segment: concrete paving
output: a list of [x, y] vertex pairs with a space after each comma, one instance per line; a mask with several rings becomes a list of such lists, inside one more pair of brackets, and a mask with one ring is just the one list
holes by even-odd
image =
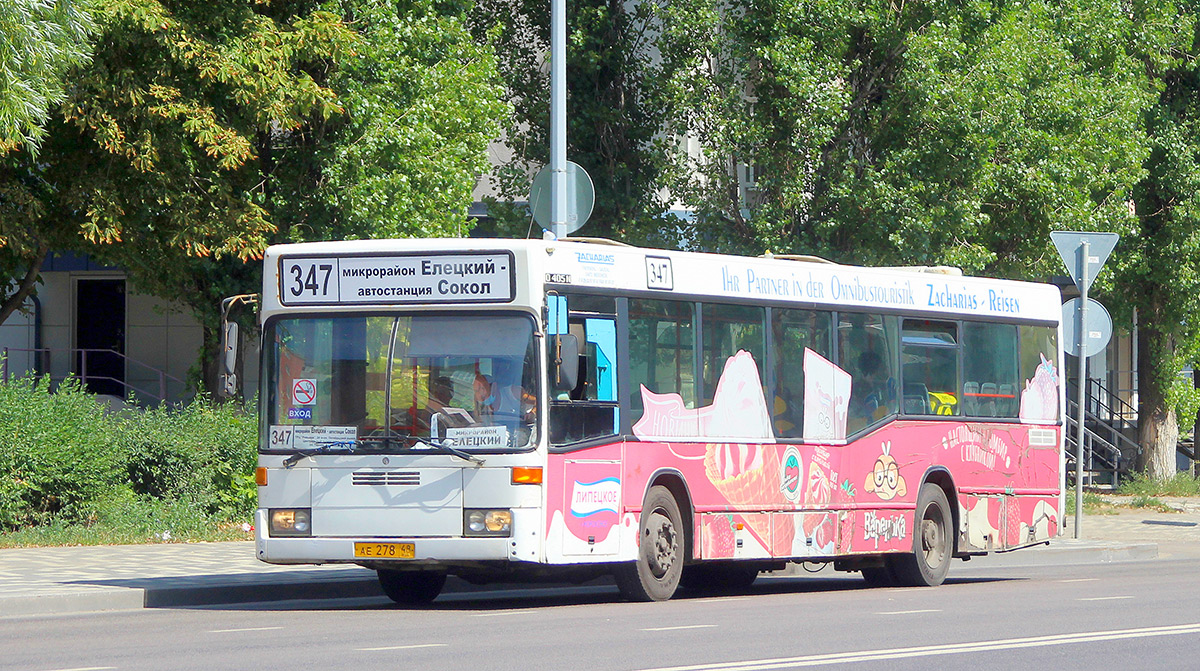
[[[343, 566], [273, 566], [257, 561], [252, 542], [174, 543], [149, 545], [0, 549], [0, 617], [143, 608], [232, 604], [295, 599], [348, 598], [381, 595], [373, 570]], [[1185, 557], [1200, 558], [1200, 499], [1174, 499], [1166, 501], [1180, 512], [1156, 512], [1138, 509], [1121, 509], [1117, 514], [1084, 516], [1081, 539], [1074, 539], [1073, 519], [1068, 519], [1063, 535], [1049, 545], [992, 555], [986, 561], [1015, 565], [1127, 561]], [[465, 583], [449, 580], [447, 591], [474, 589]]]

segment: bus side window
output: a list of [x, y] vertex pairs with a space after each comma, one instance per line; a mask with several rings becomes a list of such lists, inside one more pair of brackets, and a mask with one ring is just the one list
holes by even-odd
[[897, 353], [898, 320], [895, 316], [842, 312], [839, 315], [838, 338], [838, 366], [852, 375], [852, 382], [847, 421], [847, 435], [851, 435], [899, 412], [900, 397], [896, 367]]
[[[564, 297], [550, 296], [547, 301], [566, 298], [567, 331], [579, 342], [578, 370], [575, 388], [568, 390], [552, 390], [550, 405], [550, 442], [557, 445], [567, 444], [618, 434], [620, 425], [616, 391], [616, 337], [615, 302], [612, 298], [578, 295], [568, 295]], [[561, 318], [557, 326], [561, 331]]]
[[959, 390], [957, 326], [954, 322], [907, 319], [903, 323], [902, 341], [903, 379], [903, 408], [906, 415], [963, 415], [962, 395]]
[[1009, 324], [976, 323], [967, 321], [963, 323], [963, 415], [973, 417], [1002, 417], [1015, 418], [1017, 414], [1016, 394], [1018, 373], [1018, 326]]
[[769, 404], [776, 436], [786, 438], [800, 438], [803, 434], [804, 398], [805, 381], [803, 364], [805, 349], [810, 349], [827, 359], [832, 359], [831, 329], [832, 313], [811, 310], [773, 309], [772, 314], [772, 335], [775, 369], [775, 392], [773, 402]]
[[707, 303], [702, 306], [701, 332], [702, 336], [703, 405], [711, 405], [714, 401], [716, 390], [728, 360], [740, 351], [750, 352], [758, 371], [760, 380], [765, 386], [766, 380], [762, 370], [765, 362], [764, 319], [764, 310], [758, 307]]

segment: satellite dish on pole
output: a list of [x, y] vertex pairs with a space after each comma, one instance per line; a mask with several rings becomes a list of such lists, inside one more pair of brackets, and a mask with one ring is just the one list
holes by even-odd
[[[556, 231], [556, 235], [565, 235], [577, 230], [586, 223], [592, 212], [595, 196], [594, 187], [590, 177], [583, 168], [574, 162], [568, 161], [566, 173], [567, 183], [567, 212], [565, 229], [561, 234]], [[552, 222], [551, 201], [551, 188], [552, 172], [549, 166], [542, 168], [534, 178], [530, 194], [530, 206], [535, 220], [543, 229], [550, 230]]]

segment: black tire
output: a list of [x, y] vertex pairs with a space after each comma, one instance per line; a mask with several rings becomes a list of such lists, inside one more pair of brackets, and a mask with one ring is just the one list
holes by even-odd
[[403, 605], [426, 605], [432, 602], [440, 593], [445, 583], [447, 577], [445, 573], [430, 571], [406, 571], [387, 569], [378, 569], [377, 574], [382, 589], [386, 596], [394, 602]]
[[703, 592], [733, 592], [748, 589], [755, 581], [759, 573], [757, 568], [742, 562], [725, 562], [713, 563], [696, 564], [684, 567], [680, 582], [682, 587]]
[[684, 561], [684, 528], [678, 504], [669, 490], [662, 486], [653, 486], [647, 494], [640, 519], [638, 556], [636, 561], [618, 566], [614, 571], [614, 578], [623, 596], [631, 601], [663, 601], [671, 598], [679, 587]]
[[945, 579], [953, 553], [952, 517], [947, 498], [941, 488], [931, 483], [924, 483], [921, 488], [917, 499], [912, 536], [913, 542], [913, 554], [896, 556], [891, 563], [892, 570], [898, 584], [909, 586], [939, 586]]

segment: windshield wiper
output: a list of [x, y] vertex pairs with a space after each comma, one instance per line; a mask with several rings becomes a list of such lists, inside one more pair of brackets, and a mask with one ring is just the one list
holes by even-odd
[[428, 441], [421, 441], [421, 444], [430, 446], [456, 457], [473, 463], [480, 467], [486, 462], [481, 458], [459, 449], [453, 446], [454, 439], [445, 438], [441, 439], [430, 438]]
[[338, 448], [351, 448], [347, 451], [353, 452], [353, 448], [358, 445], [358, 440], [343, 440], [323, 443], [315, 447], [296, 451], [283, 462], [283, 468], [290, 468], [303, 459], [312, 456], [333, 451]]
[[393, 440], [400, 442], [403, 447], [410, 448], [415, 450], [434, 449], [481, 466], [485, 463], [483, 459], [468, 453], [453, 446], [453, 439], [423, 438], [409, 434], [395, 433], [390, 433], [386, 435], [359, 439], [363, 443], [377, 443], [388, 447]]

